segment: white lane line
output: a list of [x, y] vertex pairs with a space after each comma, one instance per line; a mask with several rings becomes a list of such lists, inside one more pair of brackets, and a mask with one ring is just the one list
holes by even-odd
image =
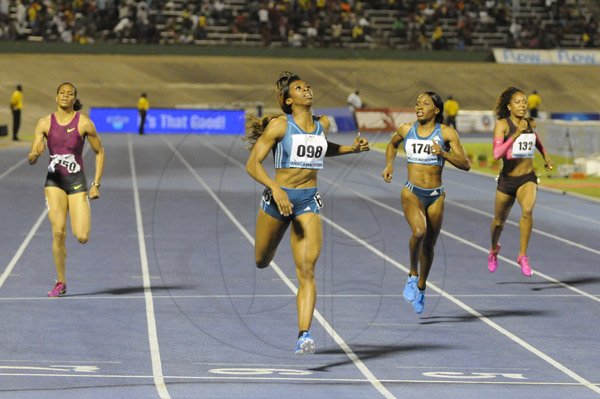
[[142, 270], [148, 332], [154, 383], [161, 399], [170, 399], [171, 397], [165, 384], [162, 368], [160, 352], [157, 334], [156, 324], [150, 278], [149, 279], [148, 261], [145, 242], [141, 208], [135, 163], [132, 142], [130, 135], [127, 135], [127, 139], [131, 172], [137, 229], [141, 268]]
[[[577, 381], [589, 389], [600, 394], [600, 388], [570, 369], [525, 341], [474, 309], [432, 283], [428, 283], [428, 287], [448, 300], [477, 318], [495, 330], [508, 338], [568, 376]], [[362, 245], [366, 248], [385, 261], [402, 271], [408, 273], [409, 269], [359, 237], [327, 218], [322, 216], [322, 219], [328, 224], [351, 239]]]
[[591, 217], [587, 217], [573, 214], [541, 204], [540, 204], [536, 202], [535, 207], [539, 207], [550, 211], [556, 213], [561, 214], [566, 216], [584, 221], [584, 222], [588, 222], [600, 225], [600, 221], [598, 220], [591, 219]]
[[[600, 256], [600, 251], [578, 243], [572, 241], [538, 229], [534, 228], [531, 230], [536, 233], [544, 236], [578, 248], [595, 254]], [[458, 202], [446, 199], [445, 202], [450, 204], [487, 217], [491, 220], [493, 219], [494, 215], [490, 213], [459, 203]], [[506, 223], [518, 227], [519, 223], [511, 220], [507, 220]]]
[[[367, 379], [337, 378], [294, 377], [271, 377], [225, 376], [194, 376], [168, 375], [164, 377], [169, 380], [212, 381], [221, 381], [225, 380], [232, 381], [265, 381], [274, 382], [283, 381], [306, 382], [320, 382], [337, 384], [342, 383], [366, 384], [371, 382]], [[564, 382], [538, 381], [485, 381], [479, 380], [475, 381], [432, 379], [382, 379], [381, 382], [392, 384], [403, 384], [407, 383], [424, 384], [461, 385], [502, 385], [539, 386], [550, 386], [581, 387], [580, 383]], [[93, 374], [35, 373], [0, 373], [0, 376], [15, 377], [26, 377], [77, 378], [118, 379], [152, 379], [154, 376], [148, 375]]]
[[[540, 204], [536, 202], [536, 207], [543, 208], [553, 212], [563, 214], [572, 218], [579, 219], [585, 222], [589, 222], [597, 224], [600, 224], [600, 220], [595, 220], [588, 217], [566, 212], [560, 209]], [[451, 184], [461, 186], [472, 191], [483, 193], [489, 195], [490, 190], [485, 190], [478, 187], [460, 182], [450, 177], [444, 179], [453, 183]], [[597, 203], [600, 203], [600, 199], [571, 192], [567, 192], [568, 195], [573, 198], [577, 198]], [[474, 170], [468, 172], [489, 179], [494, 179], [495, 176], [482, 172]], [[561, 193], [561, 190], [540, 186], [538, 189], [552, 193]], [[377, 148], [371, 148], [376, 152], [385, 153], [385, 150]], [[404, 155], [399, 153], [398, 157], [406, 158]], [[460, 171], [451, 165], [448, 166], [451, 168], [458, 171]]]
[[0, 180], [2, 179], [13, 171], [19, 167], [27, 161], [27, 159], [23, 158], [22, 160], [18, 162], [1, 174], [0, 175]]
[[[554, 284], [570, 290], [580, 295], [600, 303], [600, 298], [594, 295], [575, 287], [560, 281], [557, 279], [541, 272], [537, 269], [535, 269], [534, 274]], [[339, 187], [351, 192], [358, 197], [399, 215], [404, 216], [403, 212], [393, 207], [349, 188], [340, 186], [339, 184], [329, 179], [321, 177], [320, 179], [327, 181], [331, 184]], [[489, 249], [480, 246], [442, 229], [439, 234], [444, 235], [482, 252], [488, 255]], [[521, 267], [514, 261], [499, 254], [498, 258], [517, 268]]]
[[0, 277], [0, 288], [2, 287], [6, 280], [9, 276], [19, 260], [28, 246], [30, 242], [44, 220], [47, 213], [45, 209], [38, 218], [21, 244], [13, 257], [9, 263]]
[[[380, 394], [381, 393], [385, 398], [395, 398], [394, 394], [387, 390], [362, 361], [352, 350], [321, 314], [318, 310], [315, 309], [314, 316], [326, 331], [342, 349], [360, 371]], [[170, 141], [165, 140], [173, 152], [207, 192], [214, 200], [231, 221], [254, 247], [255, 242], [252, 236], [237, 219], [215, 193], [173, 145]], [[273, 260], [270, 266], [277, 274], [288, 288], [296, 295], [298, 291], [296, 287]], [[226, 158], [232, 161], [244, 169], [243, 165], [225, 154]]]
[[[251, 299], [256, 298], [293, 298], [294, 294], [253, 294], [245, 295], [241, 294], [219, 295], [159, 295], [153, 294], [153, 300], [170, 299], [218, 299], [247, 298]], [[573, 298], [578, 299], [582, 295], [574, 294], [454, 294], [455, 297], [462, 298], [529, 298], [542, 299], [547, 298], [551, 299], [558, 298]], [[78, 296], [75, 294], [72, 296], [64, 297], [64, 301], [112, 300], [118, 301], [127, 300], [136, 300], [145, 299], [144, 295], [112, 296]], [[318, 298], [373, 298], [377, 299], [384, 298], [400, 298], [403, 294], [375, 294], [371, 295], [363, 294], [318, 294]], [[49, 298], [33, 297], [8, 297], [6, 298], [0, 298], [0, 302], [21, 301], [45, 301]], [[430, 297], [437, 297], [440, 295], [430, 294]], [[600, 299], [600, 294], [596, 295]]]
[[[19, 260], [35, 234], [44, 220], [47, 214], [47, 210], [45, 207], [44, 210], [38, 218], [32, 227], [24, 240], [11, 260], [0, 277], [0, 288], [2, 287], [6, 280], [9, 276]], [[0, 176], [0, 180], [27, 160], [23, 159], [5, 172]], [[89, 149], [89, 146], [83, 153], [85, 157], [85, 155]]]
[[[477, 311], [432, 283], [427, 285], [439, 294], [499, 332], [529, 351], [568, 376], [595, 392], [600, 394], [600, 388], [536, 348]], [[397, 262], [355, 235], [329, 219], [321, 215], [322, 219], [327, 223], [350, 238], [361, 244], [381, 258], [408, 274], [409, 269]], [[384, 205], [395, 212], [399, 212], [397, 210], [377, 201], [353, 191], [349, 190], [362, 198]], [[569, 288], [569, 286], [553, 278], [549, 280]], [[226, 157], [240, 166], [243, 165], [229, 156]], [[599, 299], [589, 294], [583, 293], [595, 300], [600, 301]], [[329, 180], [330, 184], [337, 185], [338, 184]], [[572, 287], [574, 290], [581, 291]]]
[[[595, 249], [553, 234], [534, 228], [531, 230], [533, 232], [575, 247], [595, 254], [600, 255], [600, 250]], [[486, 212], [473, 207], [456, 202], [446, 197], [445, 202], [450, 204], [487, 217], [491, 221], [494, 217], [493, 213]], [[454, 181], [453, 184], [460, 185], [476, 191], [484, 191], [484, 190], [457, 182]], [[366, 171], [358, 170], [358, 172], [372, 179], [374, 175]], [[506, 223], [518, 227], [519, 223], [511, 220], [507, 220]], [[591, 221], [596, 222], [589, 219], [582, 219], [587, 222]], [[335, 163], [340, 164], [338, 161], [332, 161]], [[380, 176], [376, 176], [376, 178], [380, 178]], [[570, 216], [576, 217], [576, 215], [572, 215]]]

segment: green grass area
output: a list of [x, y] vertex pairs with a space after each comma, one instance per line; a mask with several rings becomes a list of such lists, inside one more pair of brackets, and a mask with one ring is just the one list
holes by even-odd
[[[557, 170], [559, 165], [567, 163], [568, 160], [563, 156], [550, 154], [550, 158], [553, 162], [554, 170], [549, 172], [545, 170], [543, 159], [539, 153], [534, 157], [534, 168], [540, 179], [540, 186], [550, 188], [562, 191], [575, 193], [600, 199], [600, 177], [571, 178], [567, 178], [559, 176]], [[501, 161], [495, 161], [493, 157], [492, 143], [463, 143], [464, 147], [471, 159], [471, 166], [473, 170], [493, 175], [498, 175], [501, 167]], [[374, 147], [385, 150], [387, 143], [375, 143]]]

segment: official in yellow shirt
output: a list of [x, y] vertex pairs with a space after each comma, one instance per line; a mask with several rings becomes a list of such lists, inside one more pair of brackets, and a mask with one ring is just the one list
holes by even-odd
[[144, 134], [144, 127], [147, 114], [148, 111], [150, 107], [149, 102], [147, 98], [147, 94], [146, 93], [142, 93], [138, 101], [138, 105], [137, 106], [140, 117], [139, 132], [140, 136]]
[[538, 109], [542, 102], [540, 95], [538, 94], [536, 90], [532, 90], [534, 91], [527, 97], [528, 107], [530, 111], [530, 115], [533, 119], [538, 117]]
[[13, 123], [13, 138], [14, 142], [19, 140], [18, 135], [19, 130], [21, 121], [21, 113], [23, 106], [23, 99], [22, 86], [17, 84], [16, 89], [12, 94], [10, 104], [10, 108], [12, 113]]
[[453, 99], [453, 96], [449, 96], [447, 100], [444, 103], [444, 110], [446, 114], [446, 118], [445, 123], [446, 125], [451, 126], [457, 131], [456, 122], [456, 117], [458, 113], [459, 109], [459, 103]]

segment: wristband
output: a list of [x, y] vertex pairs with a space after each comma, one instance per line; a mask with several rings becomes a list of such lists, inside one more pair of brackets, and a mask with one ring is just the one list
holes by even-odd
[[100, 188], [101, 186], [101, 184], [94, 181], [94, 182], [91, 183], [91, 186], [96, 186], [94, 187]]

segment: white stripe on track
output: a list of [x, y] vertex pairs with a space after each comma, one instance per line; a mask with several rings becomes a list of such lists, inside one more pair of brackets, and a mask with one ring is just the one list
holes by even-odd
[[145, 242], [141, 208], [139, 196], [139, 191], [136, 173], [132, 141], [128, 134], [127, 139], [129, 154], [135, 210], [140, 257], [141, 268], [142, 270], [148, 332], [150, 350], [154, 383], [161, 399], [170, 399], [171, 397], [167, 389], [164, 379], [162, 368], [157, 332], [153, 301], [148, 266], [148, 261]]
[[[348, 378], [327, 378], [305, 377], [268, 377], [238, 376], [222, 376], [216, 375], [212, 376], [180, 375], [169, 375], [165, 377], [174, 380], [207, 381], [207, 382], [226, 381], [232, 381], [236, 382], [243, 381], [294, 382], [317, 382], [337, 384], [344, 383], [353, 383], [358, 385], [369, 382], [369, 380]], [[538, 387], [543, 386], [580, 387], [579, 383], [532, 381], [477, 381], [449, 380], [438, 379], [434, 380], [420, 379], [383, 379], [380, 381], [391, 384], [426, 384], [449, 385], [465, 385], [530, 386]], [[154, 377], [148, 375], [104, 374], [80, 374], [46, 373], [0, 373], [0, 376], [15, 377], [45, 377], [56, 378], [107, 379], [149, 379]]]
[[[428, 287], [450, 301], [477, 318], [486, 324], [540, 358], [549, 364], [594, 392], [600, 393], [600, 388], [591, 382], [552, 358], [517, 336], [461, 301], [454, 296], [446, 292], [432, 283], [428, 283]], [[337, 224], [329, 219], [321, 215], [322, 220], [355, 241], [362, 245], [381, 258], [407, 274], [409, 269], [388, 256], [357, 236]], [[365, 199], [380, 204], [386, 208], [398, 213], [399, 211], [380, 202], [372, 199], [347, 188], [344, 188]], [[225, 156], [237, 165], [243, 166], [241, 163], [233, 159], [219, 150], [220, 154]], [[333, 186], [338, 184], [328, 179], [324, 179], [329, 181]], [[554, 283], [559, 281], [553, 278]], [[594, 300], [598, 299], [590, 295]], [[561, 283], [568, 288], [568, 285]], [[213, 149], [216, 147], [210, 145]]]
[[[536, 228], [532, 228], [532, 232], [536, 233], [578, 248], [595, 254], [600, 255], [600, 250], [595, 249], [572, 241], [538, 229]], [[445, 202], [450, 204], [487, 217], [491, 220], [495, 217], [492, 213], [487, 212], [450, 200], [446, 197]], [[554, 209], [546, 206], [541, 205], [536, 203], [536, 207], [541, 207], [555, 212], [564, 214], [590, 222], [595, 223], [600, 223], [600, 222]], [[453, 184], [464, 186], [468, 189], [487, 193], [488, 191], [484, 190], [458, 182], [453, 181]], [[505, 223], [515, 226], [519, 226], [519, 223], [507, 219]], [[373, 175], [367, 172], [359, 171], [361, 173], [373, 179]], [[489, 177], [489, 175], [481, 174], [484, 176]], [[378, 175], [377, 178], [381, 178]]]
[[[539, 234], [544, 236], [578, 248], [595, 254], [600, 256], [600, 251], [578, 243], [572, 241], [538, 229], [532, 227], [532, 232]], [[450, 204], [467, 210], [482, 215], [487, 216], [491, 221], [494, 217], [494, 215], [490, 213], [450, 200], [446, 199], [445, 202]], [[518, 227], [520, 223], [506, 219], [506, 223]]]
[[[343, 339], [333, 328], [316, 308], [314, 314], [315, 319], [320, 323], [325, 330], [334, 340], [371, 384], [384, 397], [389, 399], [396, 398], [393, 394], [385, 388], [382, 384], [345, 342]], [[173, 152], [207, 192], [214, 200], [231, 221], [254, 247], [255, 242], [252, 236], [237, 219], [208, 185], [173, 145], [173, 144], [165, 139], [165, 140]], [[297, 293], [297, 288], [274, 261], [269, 264], [287, 287], [296, 295]], [[244, 169], [246, 167], [218, 149], [219, 154]]]
[[2, 287], [6, 280], [12, 272], [12, 271], [19, 260], [35, 234], [44, 220], [47, 213], [45, 209], [39, 217], [32, 227], [24, 240], [11, 260], [0, 277], [0, 288]]
[[[543, 273], [536, 269], [533, 274], [548, 281], [572, 291], [580, 295], [600, 303], [600, 298], [587, 292], [563, 282], [553, 277]], [[403, 212], [391, 206], [362, 194], [347, 187], [342, 188], [352, 193], [358, 197], [399, 215], [404, 216]], [[462, 238], [443, 229], [439, 233], [444, 235], [482, 252], [488, 254], [489, 250], [476, 244]], [[499, 254], [498, 258], [517, 268], [521, 267], [514, 261]], [[326, 178], [320, 177], [321, 180], [327, 181], [331, 184], [340, 187], [336, 182]]]
[[[570, 369], [525, 341], [474, 309], [432, 283], [428, 283], [427, 287], [438, 293], [448, 300], [477, 318], [495, 330], [524, 348], [568, 376], [577, 381], [589, 389], [600, 394], [600, 388]], [[323, 220], [334, 228], [353, 240], [362, 245], [381, 258], [403, 272], [408, 273], [409, 269], [392, 258], [388, 256], [362, 239], [327, 218], [322, 216]]]
[[[285, 298], [294, 297], [294, 294], [257, 294], [247, 295], [237, 294], [221, 295], [163, 295], [153, 294], [153, 300], [168, 299], [203, 299], [258, 298]], [[578, 299], [581, 295], [571, 294], [452, 294], [458, 298], [521, 298], [550, 299], [561, 298]], [[122, 295], [116, 296], [113, 295], [109, 296], [76, 296], [64, 297], [64, 301], [88, 301], [107, 300], [111, 301], [138, 300], [145, 299], [144, 295]], [[386, 298], [402, 298], [402, 293], [397, 294], [318, 294], [318, 298], [373, 298], [377, 299]], [[0, 297], [0, 302], [38, 301], [47, 300], [47, 298], [37, 297], [8, 297], [4, 298]], [[440, 295], [431, 294], [432, 298]], [[600, 295], [595, 296], [600, 298]]]
[[[174, 380], [207, 381], [207, 382], [230, 381], [236, 382], [245, 381], [290, 382], [317, 382], [337, 384], [344, 383], [353, 383], [358, 385], [369, 382], [369, 380], [348, 378], [327, 378], [305, 377], [267, 377], [241, 376], [222, 376], [216, 375], [212, 376], [180, 375], [169, 375], [165, 377]], [[579, 383], [532, 381], [466, 381], [454, 379], [443, 380], [443, 379], [430, 380], [424, 379], [383, 379], [380, 381], [391, 384], [425, 384], [448, 385], [465, 385], [530, 386], [541, 387], [548, 386], [571, 387], [580, 387]], [[80, 374], [46, 373], [0, 373], [0, 376], [15, 377], [42, 377], [59, 378], [104, 379], [149, 379], [154, 377], [148, 375], [104, 374]]]
[[[11, 260], [0, 277], [0, 288], [2, 287], [6, 280], [9, 276], [19, 260], [35, 234], [44, 220], [47, 214], [47, 210], [46, 207], [32, 227], [24, 240]], [[0, 175], [0, 179], [3, 178], [14, 170], [26, 161], [24, 158], [23, 160], [14, 165], [6, 171]], [[89, 150], [89, 146], [83, 151], [83, 157]]]
[[2, 179], [13, 171], [19, 167], [27, 161], [26, 159], [22, 159], [22, 160], [18, 162], [1, 174], [0, 175], [0, 180]]

